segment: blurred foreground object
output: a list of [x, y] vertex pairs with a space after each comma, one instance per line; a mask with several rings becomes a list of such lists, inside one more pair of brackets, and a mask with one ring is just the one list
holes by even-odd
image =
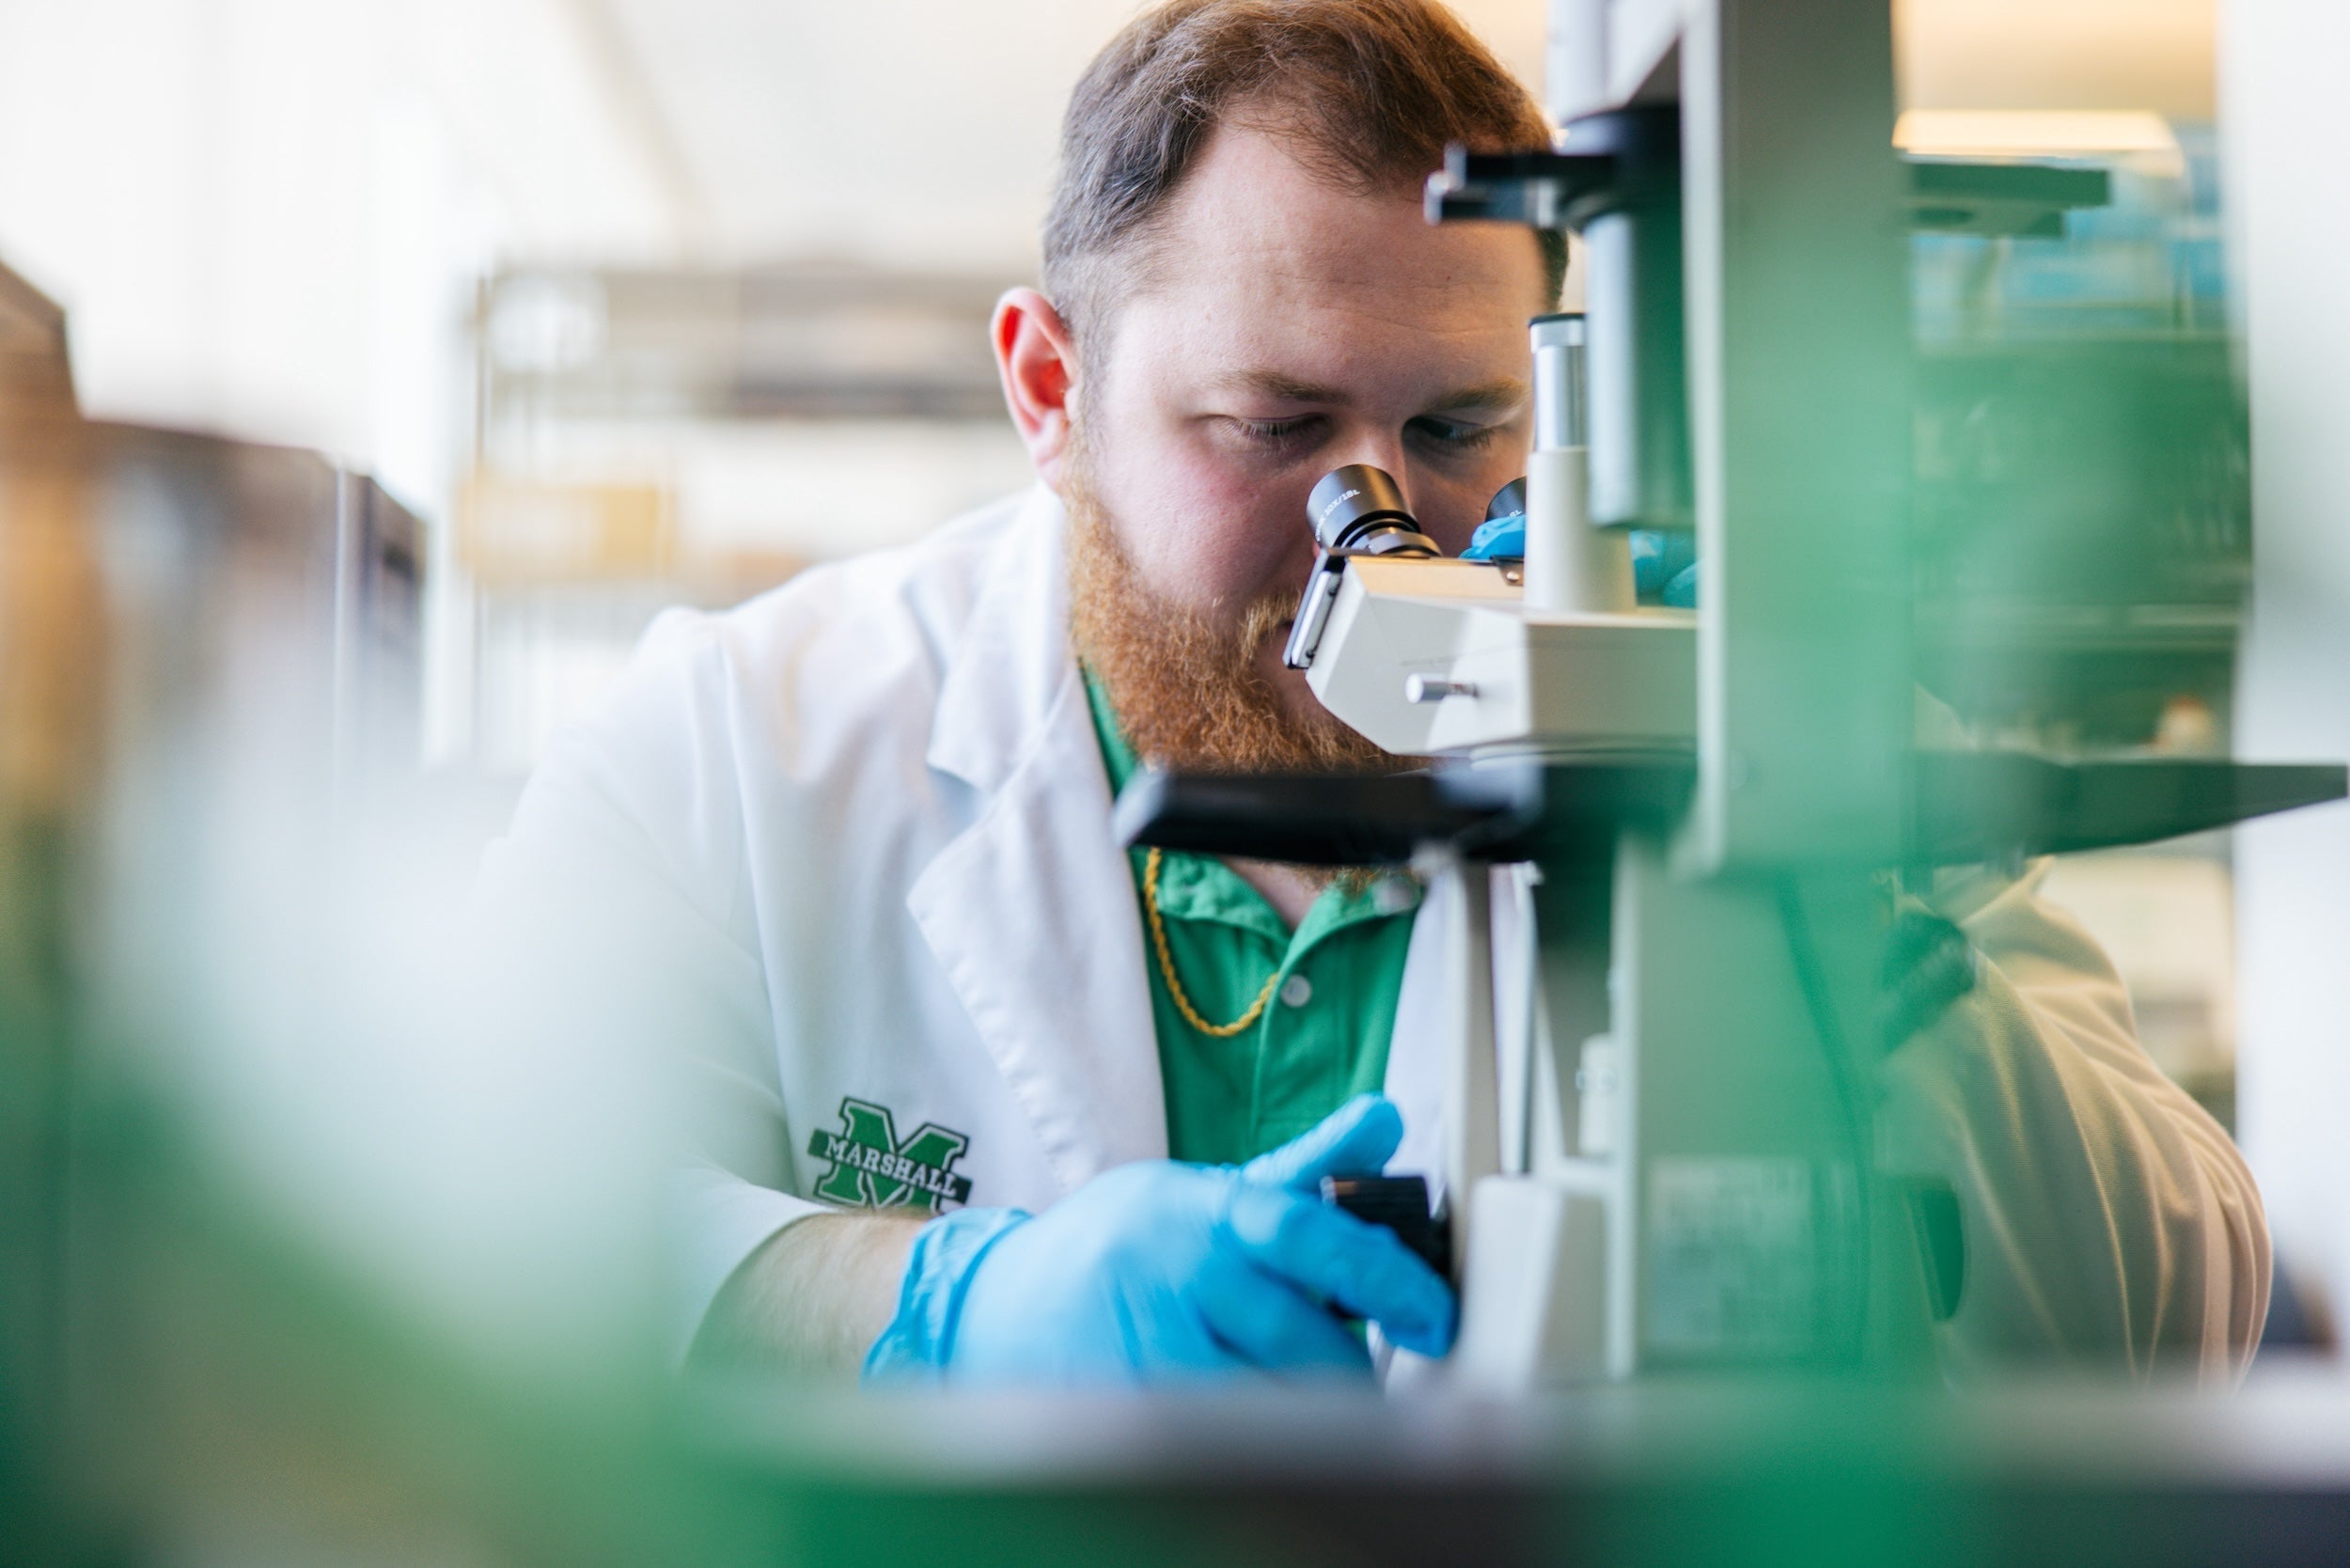
[[[576, 1403], [609, 1412], [650, 1263], [614, 1262], [607, 1238], [648, 1231], [628, 1136], [577, 1093], [556, 1134], [534, 1140], [517, 1102], [547, 1074], [463, 1027], [469, 1010], [436, 962], [419, 882], [419, 524], [368, 478], [305, 451], [82, 419], [73, 402], [61, 312], [0, 269], [0, 1535], [10, 1561], [247, 1560], [269, 1551], [448, 1551], [461, 1506], [431, 1475], [440, 1452], [528, 1416], [518, 1388], [567, 1381]], [[610, 1442], [610, 1423], [583, 1427], [572, 1411], [567, 1442]], [[541, 1460], [560, 1445], [538, 1428], [525, 1451]], [[588, 1204], [592, 1220], [562, 1224], [560, 1202]], [[645, 1097], [608, 1068], [614, 1096]]]
[[[2249, 481], [2257, 505], [2250, 615], [2232, 704], [2237, 745], [2247, 755], [2285, 756], [2350, 745], [2350, 454], [2343, 419], [2350, 403], [2350, 312], [2343, 308], [2341, 259], [2350, 250], [2350, 216], [2340, 202], [2313, 198], [2350, 151], [2341, 107], [2340, 62], [2350, 50], [2350, 9], [2311, 0], [2232, 0], [2221, 8], [2222, 143], [2229, 180], [2229, 233], [2252, 424]], [[2285, 819], [2235, 836], [2234, 854], [2240, 1049], [2239, 1123], [2278, 1236], [2312, 1307], [2341, 1325], [2350, 1308], [2350, 1140], [2342, 1136], [2342, 1108], [2350, 1103], [2350, 810]]]
[[65, 1144], [72, 975], [67, 945], [86, 794], [94, 781], [102, 729], [95, 701], [104, 642], [96, 569], [82, 525], [82, 477], [62, 313], [11, 273], [0, 268], [0, 1515], [34, 1561], [62, 1556], [60, 1433], [63, 1408]]
[[[118, 1456], [119, 1424], [158, 1407], [136, 1363], [192, 1325], [163, 1317], [159, 1242], [190, 1215], [154, 1200], [163, 1190], [192, 1198], [180, 1160], [209, 1003], [257, 977], [282, 987], [299, 973], [299, 949], [240, 952], [228, 938], [287, 935], [237, 929], [224, 889], [248, 898], [298, 864], [321, 886], [334, 823], [367, 809], [368, 781], [414, 765], [416, 747], [417, 525], [368, 480], [307, 453], [82, 419], [73, 400], [62, 312], [0, 268], [0, 1268], [8, 1292], [0, 1300], [0, 1475], [15, 1536], [39, 1558], [69, 1549], [78, 1511], [116, 1481], [92, 1460]], [[217, 860], [257, 822], [269, 824], [242, 867]]]

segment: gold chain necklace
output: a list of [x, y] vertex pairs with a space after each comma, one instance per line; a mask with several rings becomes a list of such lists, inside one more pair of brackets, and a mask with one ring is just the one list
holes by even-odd
[[1158, 886], [1163, 852], [1154, 846], [1147, 854], [1144, 877], [1146, 910], [1161, 972], [1176, 1008], [1187, 1023], [1196, 1029], [1214, 1038], [1230, 1038], [1245, 1032], [1260, 1019], [1273, 996], [1280, 975], [1277, 964], [1251, 1006], [1235, 1022], [1220, 1026], [1209, 1023], [1194, 1007], [1177, 977], [1159, 905]]

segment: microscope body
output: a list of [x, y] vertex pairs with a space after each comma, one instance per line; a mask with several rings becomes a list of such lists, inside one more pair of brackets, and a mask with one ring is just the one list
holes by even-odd
[[[1424, 858], [1449, 953], [1447, 1192], [1464, 1309], [1462, 1340], [1447, 1372], [1471, 1388], [1504, 1393], [1671, 1365], [1852, 1365], [1866, 1360], [1867, 1286], [1853, 1271], [1871, 1250], [1852, 1231], [1870, 1218], [1840, 1078], [1862, 1065], [1828, 1062], [1788, 943], [1777, 887], [1688, 878], [1673, 870], [1668, 835], [1649, 823], [1559, 834], [1537, 857], [1502, 865], [1473, 855]], [[1471, 768], [1541, 765], [1569, 780], [1631, 762], [1687, 773], [1697, 721], [1696, 615], [1673, 608], [1560, 609], [1529, 606], [1525, 583], [1537, 564], [1366, 557], [1348, 560], [1307, 677], [1325, 707], [1386, 749]], [[1923, 1356], [1923, 1292], [1904, 1316]], [[1846, 980], [1857, 978], [1870, 954], [1846, 952]], [[1850, 929], [1853, 919], [1821, 918], [1820, 930]], [[1867, 886], [1847, 878], [1847, 902]]]
[[[1805, 876], [1713, 876], [1687, 865], [1671, 810], [1548, 834], [1533, 857], [1508, 864], [1453, 852], [1423, 856], [1449, 959], [1446, 1191], [1463, 1302], [1463, 1336], [1445, 1373], [1468, 1388], [1501, 1393], [1668, 1367], [1838, 1369], [1931, 1362], [1930, 1314], [1914, 1243], [1868, 1167], [1865, 1005], [1841, 1021], [1828, 1011], [1872, 994], [1875, 887], [1857, 868]], [[1629, 527], [1687, 528], [1693, 520], [1681, 304], [1678, 111], [1668, 105], [1606, 114], [1568, 129], [1549, 180], [1499, 180], [1457, 154], [1431, 183], [1431, 217], [1503, 216], [1576, 227], [1586, 235], [1592, 317], [1542, 317], [1532, 323], [1536, 398], [1521, 560], [1499, 562], [1365, 555], [1347, 558], [1315, 629], [1307, 679], [1325, 708], [1386, 749], [1465, 768], [1542, 766], [1563, 791], [1617, 776], [1693, 777], [1700, 745], [1700, 611], [1640, 605], [1633, 591]]]
[[[1443, 1199], [1463, 1312], [1459, 1345], [1434, 1375], [1495, 1393], [1675, 1371], [1935, 1376], [1940, 1325], [1965, 1304], [1965, 1234], [1934, 1228], [1961, 1200], [1880, 1169], [1876, 1069], [1904, 1036], [1889, 886], [1912, 871], [2166, 839], [2345, 795], [2343, 766], [2134, 759], [2096, 761], [1920, 745], [1909, 528], [1914, 478], [1906, 232], [1949, 226], [1957, 192], [1988, 235], [2018, 232], [2013, 166], [1904, 166], [1893, 151], [1890, 17], [1863, 0], [1695, 0], [1637, 14], [1670, 25], [1631, 29], [1617, 0], [1553, 0], [1553, 25], [1577, 86], [1550, 104], [1565, 127], [1550, 153], [1449, 154], [1427, 190], [1432, 221], [1510, 221], [1581, 234], [1588, 316], [1534, 321], [1535, 424], [1518, 560], [1441, 559], [1386, 476], [1340, 470], [1310, 510], [1320, 554], [1286, 653], [1330, 712], [1390, 752], [1435, 760], [1429, 773], [1379, 778], [1152, 776], [1128, 787], [1115, 818], [1123, 841], [1330, 865], [1412, 862], [1427, 880], [1448, 975]], [[1694, 535], [1695, 609], [1670, 611], [1636, 601], [1628, 539], [1633, 528]], [[2105, 200], [2103, 181], [2067, 169], [2028, 215], [2033, 225]]]

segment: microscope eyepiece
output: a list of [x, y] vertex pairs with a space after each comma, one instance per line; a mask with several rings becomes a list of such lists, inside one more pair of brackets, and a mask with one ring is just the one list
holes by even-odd
[[1442, 553], [1420, 530], [1393, 478], [1374, 466], [1356, 464], [1341, 467], [1322, 478], [1310, 493], [1307, 509], [1319, 554], [1292, 624], [1283, 661], [1291, 668], [1308, 669], [1336, 600], [1348, 556], [1392, 556], [1403, 558], [1434, 558]]
[[1324, 551], [1384, 555], [1399, 554], [1433, 557], [1440, 553], [1421, 531], [1406, 505], [1400, 488], [1388, 474], [1373, 466], [1354, 463], [1335, 470], [1317, 482], [1309, 496], [1308, 509], [1316, 542]]
[[1498, 491], [1490, 501], [1485, 512], [1484, 521], [1491, 522], [1512, 516], [1522, 516], [1527, 510], [1527, 480], [1523, 477], [1512, 480]]

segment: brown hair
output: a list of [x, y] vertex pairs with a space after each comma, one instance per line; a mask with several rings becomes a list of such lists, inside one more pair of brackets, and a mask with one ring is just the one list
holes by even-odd
[[[1446, 8], [1430, 0], [1170, 0], [1130, 22], [1090, 64], [1073, 92], [1064, 119], [1060, 167], [1043, 234], [1043, 287], [1081, 342], [1106, 299], [1104, 265], [1141, 242], [1220, 121], [1236, 107], [1261, 106], [1316, 176], [1366, 195], [1419, 179], [1438, 166], [1447, 142], [1462, 142], [1481, 152], [1547, 149], [1549, 125], [1530, 95]], [[1567, 263], [1562, 236], [1539, 233], [1551, 300], [1558, 296]]]

